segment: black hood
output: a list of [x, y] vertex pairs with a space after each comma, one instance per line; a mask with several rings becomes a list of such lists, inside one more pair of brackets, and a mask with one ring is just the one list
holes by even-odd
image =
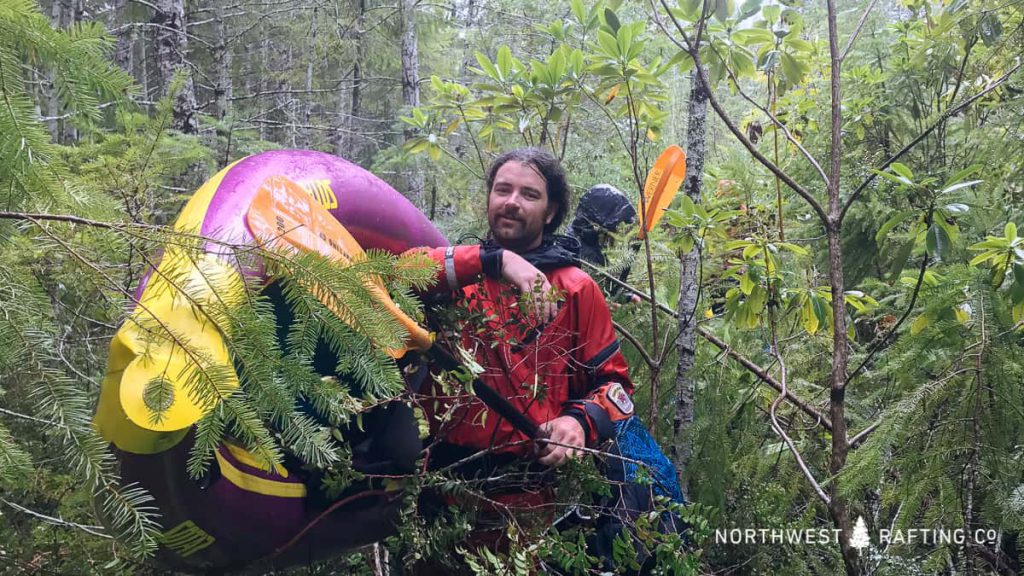
[[615, 232], [620, 224], [632, 224], [636, 219], [636, 211], [629, 199], [613, 186], [606, 184], [598, 184], [589, 189], [580, 200], [575, 216], [570, 225], [570, 234], [579, 241], [581, 246], [580, 255], [584, 259], [599, 265], [604, 265], [605, 261], [600, 244], [600, 232]]

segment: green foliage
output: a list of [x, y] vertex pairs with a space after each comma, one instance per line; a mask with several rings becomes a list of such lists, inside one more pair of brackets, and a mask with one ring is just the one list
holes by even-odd
[[55, 31], [31, 0], [13, 0], [0, 7], [0, 104], [0, 188], [6, 191], [6, 209], [14, 209], [56, 205], [80, 208], [88, 202], [77, 189], [66, 181], [65, 166], [59, 161], [56, 147], [52, 144], [45, 124], [38, 118], [22, 72], [22, 62], [29, 62], [52, 74], [56, 94], [63, 110], [68, 111], [81, 125], [88, 125], [101, 118], [99, 104], [104, 101], [122, 101], [132, 88], [131, 78], [106, 59], [112, 42], [98, 23], [83, 23], [69, 30]]

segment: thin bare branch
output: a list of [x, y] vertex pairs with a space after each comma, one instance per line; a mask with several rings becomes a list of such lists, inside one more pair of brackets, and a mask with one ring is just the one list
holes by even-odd
[[804, 400], [796, 396], [773, 377], [764, 369], [748, 358], [734, 349], [711, 332], [703, 327], [698, 327], [697, 332], [703, 337], [764, 382], [773, 388], [790, 403], [815, 420], [821, 426], [831, 433], [833, 425], [830, 419]]
[[774, 317], [773, 309], [770, 305], [769, 311], [772, 339], [772, 354], [779, 365], [781, 390], [779, 395], [774, 399], [769, 409], [769, 414], [772, 428], [782, 439], [794, 457], [798, 467], [811, 485], [818, 497], [827, 505], [831, 503], [831, 498], [827, 495], [806, 464], [792, 439], [779, 423], [776, 412], [779, 405], [786, 396], [787, 388], [787, 371], [784, 359], [779, 348], [777, 332], [777, 323]]
[[657, 364], [646, 351], [644, 347], [635, 336], [632, 335], [627, 329], [617, 322], [613, 320], [612, 323], [614, 328], [634, 346], [645, 362], [649, 367], [654, 368]]
[[870, 425], [854, 436], [849, 441], [850, 449], [854, 449], [856, 448], [867, 439], [867, 437], [881, 425], [881, 420], [878, 420]]
[[100, 531], [105, 529], [101, 526], [86, 525], [68, 521], [58, 517], [49, 516], [22, 506], [0, 497], [0, 501], [13, 509], [40, 519], [49, 524], [68, 527], [78, 529], [98, 537], [109, 539], [114, 538], [110, 535]]
[[910, 301], [906, 309], [899, 319], [875, 345], [871, 349], [868, 354], [853, 372], [850, 373], [846, 380], [847, 384], [855, 378], [867, 365], [881, 348], [886, 345], [909, 316], [914, 309], [922, 287], [924, 277], [929, 261], [929, 257], [927, 252], [922, 259], [919, 269], [919, 274], [912, 292]]
[[850, 52], [864, 25], [869, 14], [877, 2], [877, 0], [872, 0], [865, 9], [861, 16], [855, 29], [849, 38], [846, 45], [843, 50], [840, 57], [840, 61], [844, 61]]
[[60, 423], [35, 417], [30, 415], [24, 414], [0, 407], [0, 413], [6, 414], [13, 417], [57, 427], [66, 428], [66, 426]]

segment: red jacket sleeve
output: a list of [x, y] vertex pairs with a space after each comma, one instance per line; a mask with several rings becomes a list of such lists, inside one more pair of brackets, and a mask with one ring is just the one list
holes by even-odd
[[437, 273], [434, 284], [424, 293], [429, 294], [436, 294], [456, 291], [462, 287], [478, 282], [483, 274], [483, 263], [481, 257], [481, 249], [479, 245], [467, 245], [431, 248], [414, 248], [409, 252], [423, 252], [437, 264]]
[[633, 415], [634, 409], [631, 397], [634, 388], [628, 373], [628, 365], [620, 350], [620, 344], [613, 327], [609, 310], [599, 287], [591, 278], [581, 286], [574, 303], [576, 310], [578, 342], [577, 362], [579, 368], [574, 375], [570, 391], [571, 399], [566, 405], [563, 413], [574, 416], [583, 423], [589, 446], [614, 435], [614, 422], [627, 419]]

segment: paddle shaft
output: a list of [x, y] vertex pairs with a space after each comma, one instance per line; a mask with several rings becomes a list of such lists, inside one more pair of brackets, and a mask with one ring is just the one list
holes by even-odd
[[[472, 385], [474, 394], [486, 405], [505, 419], [515, 428], [533, 440], [545, 438], [546, 434], [534, 421], [512, 404], [509, 400], [478, 378], [474, 378]], [[441, 367], [447, 370], [454, 370], [462, 367], [461, 363], [448, 351], [435, 344], [427, 353], [434, 358]]]

